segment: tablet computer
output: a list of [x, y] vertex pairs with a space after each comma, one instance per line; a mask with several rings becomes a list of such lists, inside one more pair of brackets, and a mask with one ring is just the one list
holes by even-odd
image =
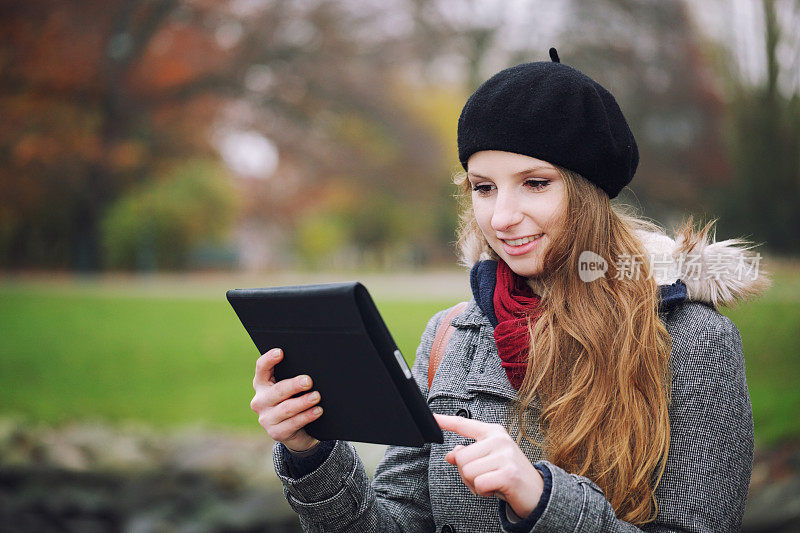
[[235, 289], [227, 291], [226, 297], [261, 354], [273, 348], [283, 348], [284, 358], [273, 368], [276, 381], [304, 374], [311, 376], [313, 384], [312, 390], [320, 391], [323, 414], [304, 428], [309, 434], [319, 440], [340, 440], [419, 447], [428, 442], [443, 443], [443, 435], [411, 373], [366, 288], [359, 281], [324, 284], [251, 289]]

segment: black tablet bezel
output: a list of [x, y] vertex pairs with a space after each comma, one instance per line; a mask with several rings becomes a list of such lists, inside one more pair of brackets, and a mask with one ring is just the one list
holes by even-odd
[[[338, 355], [354, 367], [350, 372], [358, 372], [360, 366], [373, 369], [370, 375], [381, 383], [373, 384], [359, 381], [360, 387], [366, 390], [372, 386], [372, 397], [342, 402], [343, 396], [349, 394], [355, 399], [358, 391], [337, 389], [339, 381], [350, 381], [350, 388], [355, 388], [350, 375], [339, 374], [336, 380], [328, 353], [311, 353], [295, 347], [296, 354], [286, 353], [283, 361], [275, 367], [275, 380], [287, 378], [296, 372], [311, 374], [322, 395], [321, 405], [326, 408], [325, 397], [338, 399], [335, 413], [327, 408], [320, 419], [306, 426], [307, 433], [321, 440], [334, 439], [420, 447], [427, 442], [443, 443], [443, 435], [367, 289], [359, 282], [336, 283], [252, 289], [232, 289], [225, 293], [229, 302], [260, 352], [273, 347], [270, 340], [283, 339], [285, 344], [297, 347], [316, 344], [316, 352], [325, 351], [318, 345], [327, 338], [336, 339], [331, 345], [360, 346], [359, 354], [348, 351]], [[360, 410], [369, 409], [371, 424], [358, 420]], [[302, 319], [303, 310], [310, 310], [310, 323]], [[383, 368], [392, 386], [380, 375], [379, 368]], [[380, 394], [373, 390], [380, 384]], [[379, 412], [385, 412], [385, 416], [376, 417]], [[376, 367], [375, 356], [381, 361]], [[281, 313], [281, 309], [288, 309], [289, 313]], [[301, 335], [306, 335], [308, 340], [302, 340]], [[319, 311], [327, 308], [332, 312]]]

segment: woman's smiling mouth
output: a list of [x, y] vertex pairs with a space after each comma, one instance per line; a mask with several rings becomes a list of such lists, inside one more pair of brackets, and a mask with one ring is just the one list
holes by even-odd
[[533, 249], [544, 234], [540, 232], [540, 234], [514, 239], [500, 239], [503, 245], [504, 251], [510, 255], [522, 255]]
[[516, 239], [499, 239], [503, 241], [503, 242], [512, 246], [520, 246], [537, 239], [544, 234], [538, 234], [536, 235], [528, 236]]

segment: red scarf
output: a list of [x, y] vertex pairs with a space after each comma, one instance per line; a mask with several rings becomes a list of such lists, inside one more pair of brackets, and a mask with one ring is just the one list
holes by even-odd
[[504, 261], [500, 260], [497, 264], [497, 280], [493, 298], [494, 309], [498, 324], [494, 330], [494, 337], [502, 363], [511, 384], [515, 389], [519, 389], [524, 378], [526, 370], [530, 343], [527, 327], [526, 316], [532, 315], [535, 320], [539, 315], [538, 308], [540, 301], [540, 297], [534, 293], [522, 277], [516, 275]]

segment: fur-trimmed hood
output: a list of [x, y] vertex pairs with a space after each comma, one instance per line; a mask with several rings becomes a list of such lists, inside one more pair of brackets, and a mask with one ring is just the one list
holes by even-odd
[[715, 307], [732, 305], [760, 296], [770, 285], [770, 280], [761, 263], [761, 255], [751, 251], [753, 246], [746, 241], [739, 239], [728, 239], [716, 243], [711, 224], [696, 230], [690, 222], [683, 225], [677, 232], [675, 240], [660, 232], [639, 230], [635, 232], [646, 250], [654, 278], [661, 287], [673, 284], [680, 280], [686, 287], [686, 299], [706, 303]]

